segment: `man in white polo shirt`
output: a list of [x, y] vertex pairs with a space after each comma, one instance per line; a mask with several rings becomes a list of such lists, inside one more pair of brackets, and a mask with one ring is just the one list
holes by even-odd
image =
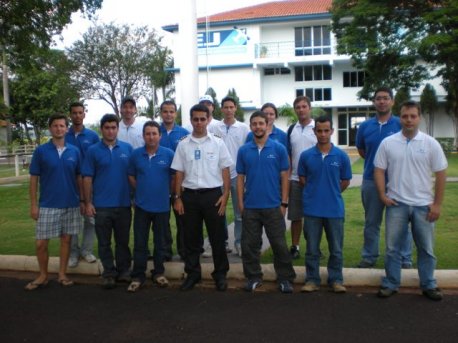
[[145, 121], [138, 118], [136, 116], [137, 113], [136, 102], [133, 97], [127, 96], [122, 100], [121, 105], [121, 120], [119, 123], [119, 129], [117, 137], [120, 140], [130, 144], [134, 150], [135, 149], [144, 146], [143, 131], [143, 125]]
[[[409, 222], [417, 249], [417, 261], [420, 284], [424, 297], [437, 301], [442, 299], [442, 294], [436, 283], [434, 276], [436, 261], [433, 250], [434, 242], [434, 223], [439, 218], [445, 189], [447, 161], [440, 145], [434, 138], [419, 131], [421, 110], [419, 105], [411, 100], [401, 104], [400, 117], [402, 131], [388, 137], [382, 141], [376, 154], [374, 162], [374, 177], [380, 199], [386, 207], [386, 248], [385, 265], [386, 277], [383, 278], [381, 287], [377, 294], [380, 298], [386, 298], [396, 293], [401, 283], [401, 248]], [[432, 191], [433, 186], [431, 174], [435, 175], [434, 195]]]

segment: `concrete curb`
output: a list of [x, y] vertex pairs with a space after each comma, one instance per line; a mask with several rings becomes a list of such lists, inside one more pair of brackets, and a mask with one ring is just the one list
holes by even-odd
[[[381, 280], [385, 273], [383, 269], [370, 269], [344, 268], [343, 272], [345, 285], [362, 287], [366, 286], [373, 287], [379, 287]], [[38, 272], [38, 264], [35, 256], [0, 255], [0, 270], [4, 270], [34, 272]], [[447, 289], [454, 289], [458, 288], [458, 270], [436, 270], [435, 274], [439, 287]], [[100, 276], [102, 271], [102, 266], [100, 261], [91, 264], [81, 261], [77, 268], [67, 268], [68, 274], [78, 274]], [[165, 274], [167, 278], [172, 279], [179, 280], [183, 279], [185, 275], [183, 262], [167, 262], [165, 265]], [[401, 287], [418, 287], [419, 283], [418, 273], [416, 269], [402, 270], [402, 274]], [[229, 280], [244, 280], [243, 268], [241, 263], [230, 264], [230, 269], [227, 276]], [[273, 264], [263, 264], [262, 267], [265, 281], [276, 281], [276, 276]], [[205, 280], [212, 280], [211, 274], [213, 267], [213, 263], [202, 263], [202, 278]], [[58, 257], [50, 257], [49, 262], [49, 273], [57, 273], [59, 268], [59, 261]], [[304, 282], [305, 276], [305, 267], [294, 267], [297, 275], [295, 283], [300, 284]], [[325, 267], [320, 267], [320, 275], [323, 283], [326, 283], [327, 275], [327, 271]], [[148, 270], [152, 269], [153, 263], [148, 261]]]

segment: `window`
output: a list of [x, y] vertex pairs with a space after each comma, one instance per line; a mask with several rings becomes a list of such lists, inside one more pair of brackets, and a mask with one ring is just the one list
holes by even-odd
[[330, 80], [332, 79], [332, 67], [329, 65], [313, 65], [309, 66], [305, 66], [295, 67], [295, 82], [307, 81]]
[[291, 70], [287, 68], [265, 68], [264, 71], [264, 75], [268, 76], [273, 75], [279, 75], [290, 74], [291, 72]]
[[364, 85], [365, 73], [362, 71], [355, 71], [353, 72], [343, 72], [343, 87], [363, 87]]
[[297, 56], [320, 55], [331, 54], [331, 47], [330, 26], [310, 26], [306, 27], [295, 27], [295, 55]]
[[312, 101], [331, 101], [332, 99], [332, 93], [331, 88], [306, 88], [304, 89], [297, 89], [296, 92], [296, 97], [305, 95], [306, 96]]

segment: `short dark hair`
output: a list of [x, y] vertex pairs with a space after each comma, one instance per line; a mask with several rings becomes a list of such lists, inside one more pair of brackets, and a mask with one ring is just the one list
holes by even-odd
[[414, 101], [410, 100], [405, 100], [407, 101], [402, 102], [400, 108], [400, 112], [404, 107], [407, 108], [416, 108], [418, 111], [418, 113], [421, 117], [421, 105], [418, 103]]
[[311, 106], [311, 102], [310, 98], [309, 98], [306, 96], [300, 96], [296, 97], [293, 103], [293, 108], [295, 108], [297, 104], [298, 103], [302, 101], [308, 102], [307, 103], [310, 108]]
[[205, 112], [208, 119], [210, 111], [209, 110], [205, 105], [201, 104], [197, 104], [193, 106], [192, 106], [190, 110], [190, 117], [192, 120], [193, 116], [193, 112]]
[[384, 86], [383, 86], [376, 89], [373, 96], [373, 99], [374, 101], [377, 94], [377, 93], [382, 92], [388, 93], [391, 99], [393, 99], [393, 92], [391, 88]]
[[177, 106], [175, 102], [171, 100], [166, 100], [162, 102], [160, 106], [160, 111], [162, 111], [164, 105], [173, 105], [176, 112], [177, 110]]
[[275, 114], [275, 118], [278, 118], [278, 111], [276, 107], [273, 103], [268, 102], [266, 103], [261, 107], [261, 111], [265, 111], [263, 110], [267, 108], [272, 108], [274, 110]]
[[72, 108], [77, 107], [83, 107], [83, 109], [85, 109], [85, 105], [82, 102], [78, 101], [76, 102], [72, 102], [69, 107], [69, 112], [73, 111], [72, 110]]
[[135, 107], [136, 107], [136, 103], [135, 99], [131, 96], [127, 96], [123, 98], [121, 103], [121, 107], [125, 105], [125, 103], [129, 102], [133, 104], [134, 106]]
[[264, 119], [266, 123], [266, 125], [268, 121], [267, 116], [263, 111], [256, 111], [252, 113], [250, 117], [250, 125], [252, 120], [253, 119], [257, 117], [259, 117], [264, 118]]
[[143, 136], [147, 127], [156, 127], [158, 130], [160, 136], [161, 134], [160, 125], [155, 121], [149, 120], [144, 123], [142, 132]]
[[100, 124], [100, 128], [102, 128], [103, 127], [105, 123], [110, 122], [115, 122], [118, 128], [119, 126], [119, 118], [114, 114], [105, 114], [101, 119]]
[[229, 101], [232, 102], [235, 106], [237, 105], [235, 99], [233, 97], [227, 96], [225, 97], [221, 100], [221, 107], [223, 107], [225, 102]]
[[326, 115], [322, 115], [315, 119], [315, 129], [317, 123], [324, 123], [329, 122], [330, 124], [330, 128], [333, 129], [333, 125], [332, 118], [330, 116]]
[[67, 116], [61, 113], [56, 113], [52, 115], [51, 115], [48, 120], [48, 127], [51, 127], [52, 123], [56, 120], [61, 120], [61, 119], [65, 120], [65, 124], [67, 128], [69, 125], [69, 120]]

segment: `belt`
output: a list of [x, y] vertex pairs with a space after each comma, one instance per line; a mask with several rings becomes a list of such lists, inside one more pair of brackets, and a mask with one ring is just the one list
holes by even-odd
[[217, 187], [213, 188], [206, 188], [196, 189], [184, 188], [184, 192], [192, 193], [196, 194], [200, 194], [209, 192], [219, 190], [221, 190], [221, 187]]

